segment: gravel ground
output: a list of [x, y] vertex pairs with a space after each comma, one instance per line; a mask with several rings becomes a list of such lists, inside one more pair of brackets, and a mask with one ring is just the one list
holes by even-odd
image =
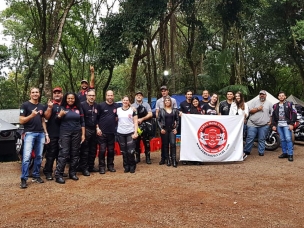
[[89, 177], [84, 177], [79, 173], [79, 182], [67, 179], [65, 185], [60, 185], [52, 181], [47, 181], [43, 184], [33, 183], [29, 181], [27, 189], [19, 189], [20, 164], [16, 162], [0, 163], [0, 186], [0, 227], [145, 227], [304, 227], [303, 187], [304, 179], [304, 157], [303, 144], [296, 144], [294, 162], [289, 162], [285, 159], [277, 159], [282, 151], [266, 152], [264, 157], [259, 157], [256, 147], [244, 162], [226, 163], [206, 163], [202, 165], [180, 165], [176, 168], [158, 165], [160, 157], [160, 152], [153, 152], [151, 156], [153, 164], [148, 165], [143, 162], [139, 163], [135, 174], [123, 173], [122, 156], [116, 156], [115, 161], [116, 173], [107, 172], [104, 176], [95, 172]]

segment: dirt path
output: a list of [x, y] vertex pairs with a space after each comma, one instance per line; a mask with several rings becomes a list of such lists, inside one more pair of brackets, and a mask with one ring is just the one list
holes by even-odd
[[282, 151], [266, 152], [264, 157], [258, 157], [256, 147], [245, 162], [208, 164], [197, 166], [192, 165], [186, 166], [180, 165], [176, 168], [157, 165], [161, 154], [157, 152], [152, 153], [152, 165], [146, 165], [143, 161], [139, 164], [135, 174], [123, 173], [121, 155], [115, 158], [117, 173], [107, 172], [104, 176], [94, 172], [90, 177], [85, 177], [79, 174], [80, 180], [76, 182], [68, 179], [65, 185], [60, 185], [51, 180], [42, 184], [30, 183], [27, 189], [19, 189], [20, 164], [15, 162], [0, 164], [0, 206], [1, 210], [0, 219], [0, 227], [144, 227], [304, 227], [304, 209], [303, 205], [304, 197], [304, 151], [303, 145], [295, 145], [294, 163], [277, 158]]

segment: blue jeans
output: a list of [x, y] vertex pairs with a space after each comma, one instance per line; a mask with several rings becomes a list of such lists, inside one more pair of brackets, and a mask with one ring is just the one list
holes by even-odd
[[32, 174], [33, 178], [40, 177], [40, 170], [42, 161], [42, 157], [43, 149], [45, 141], [45, 134], [43, 133], [26, 132], [24, 139], [23, 155], [22, 164], [22, 170], [21, 179], [23, 179], [27, 180], [29, 175], [29, 168], [31, 157], [32, 150], [36, 151], [35, 152], [35, 156], [34, 161], [33, 170]]
[[247, 125], [247, 134], [246, 143], [244, 148], [244, 152], [251, 152], [254, 141], [257, 134], [258, 134], [258, 152], [262, 154], [264, 154], [265, 148], [265, 139], [267, 135], [268, 129], [269, 131], [269, 126], [267, 125], [258, 127], [254, 127], [250, 126]]
[[279, 126], [278, 125], [277, 130], [280, 136], [281, 142], [282, 151], [283, 153], [287, 153], [289, 155], [293, 155], [293, 148], [292, 137], [292, 133], [288, 126], [283, 127]]

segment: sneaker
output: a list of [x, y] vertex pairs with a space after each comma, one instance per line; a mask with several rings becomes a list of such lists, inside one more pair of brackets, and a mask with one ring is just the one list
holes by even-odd
[[259, 153], [259, 156], [264, 156], [264, 153]]
[[20, 188], [23, 189], [27, 188], [27, 184], [25, 179], [21, 179]]
[[51, 180], [53, 180], [53, 178], [51, 174], [47, 174], [46, 177], [46, 179], [50, 181]]
[[248, 155], [244, 153], [243, 156], [243, 162], [247, 157]]
[[32, 181], [33, 182], [40, 183], [44, 183], [44, 181], [39, 177], [35, 177], [37, 178], [33, 178]]

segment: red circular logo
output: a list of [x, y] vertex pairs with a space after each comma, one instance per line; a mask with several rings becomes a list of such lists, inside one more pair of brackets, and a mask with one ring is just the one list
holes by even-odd
[[227, 137], [228, 137], [226, 128], [220, 123], [216, 121], [209, 121], [200, 126], [197, 133], [199, 143], [203, 150], [208, 153], [213, 155], [218, 153], [222, 151], [225, 147], [227, 143]]

